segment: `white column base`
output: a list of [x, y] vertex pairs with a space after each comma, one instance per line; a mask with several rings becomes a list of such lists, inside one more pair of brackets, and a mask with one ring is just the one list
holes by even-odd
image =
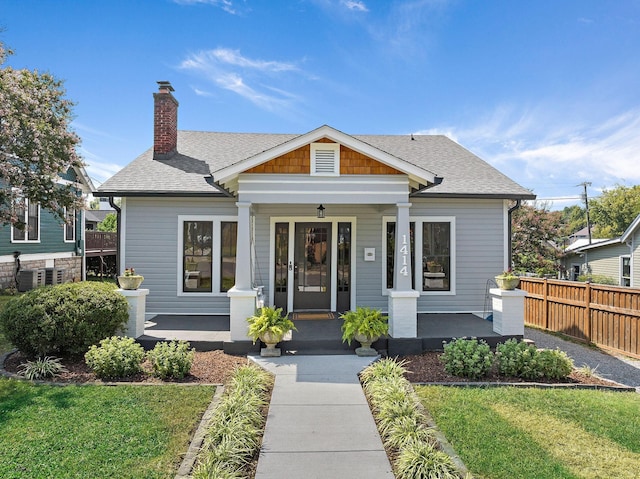
[[232, 341], [249, 341], [247, 317], [248, 318], [256, 314], [256, 307], [257, 291], [253, 289], [249, 290], [239, 290], [234, 286], [226, 293], [230, 300], [230, 336]]
[[389, 335], [394, 338], [417, 338], [417, 299], [421, 294], [416, 290], [403, 291], [389, 290], [388, 303], [389, 329]]
[[149, 293], [149, 289], [126, 290], [118, 289], [117, 292], [123, 295], [127, 300], [129, 304], [129, 319], [127, 324], [122, 332], [123, 335], [134, 338], [138, 338], [144, 334], [144, 329], [146, 309], [146, 297]]
[[493, 331], [502, 335], [524, 335], [524, 303], [527, 292], [519, 289], [511, 290], [503, 290], [496, 288], [491, 288], [490, 293], [492, 298], [493, 320]]

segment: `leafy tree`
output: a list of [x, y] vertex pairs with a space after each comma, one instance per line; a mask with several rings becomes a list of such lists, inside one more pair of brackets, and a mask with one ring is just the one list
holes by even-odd
[[565, 208], [562, 211], [562, 215], [561, 220], [563, 225], [563, 235], [568, 237], [570, 235], [580, 230], [586, 226], [586, 214], [585, 209], [577, 205], [573, 205]]
[[117, 215], [114, 213], [109, 213], [102, 222], [98, 223], [97, 227], [98, 231], [107, 232], [117, 232]]
[[95, 198], [91, 200], [89, 204], [89, 209], [92, 210], [99, 210], [100, 208], [100, 198]]
[[82, 163], [76, 151], [80, 138], [69, 129], [72, 113], [73, 103], [65, 98], [63, 83], [47, 73], [3, 66], [9, 52], [0, 42], [0, 225], [12, 224], [19, 228], [25, 226], [17, 214], [23, 207], [25, 198], [38, 203], [64, 220], [64, 209], [83, 209], [84, 203], [73, 184], [58, 184], [59, 177], [73, 167], [80, 168]]
[[618, 185], [614, 188], [609, 190], [604, 189], [600, 196], [589, 201], [591, 223], [595, 225], [594, 232], [595, 236], [601, 238], [614, 238], [622, 235], [627, 228], [640, 213], [640, 185], [629, 187]]
[[513, 213], [512, 242], [512, 258], [514, 269], [518, 271], [534, 272], [541, 275], [548, 274], [554, 274], [558, 271], [561, 252], [557, 245], [561, 244], [563, 235], [562, 224], [562, 213], [558, 211], [549, 211], [548, 204], [535, 205], [524, 204]]

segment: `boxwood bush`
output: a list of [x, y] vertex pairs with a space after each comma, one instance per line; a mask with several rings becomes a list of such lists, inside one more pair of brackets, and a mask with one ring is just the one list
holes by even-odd
[[153, 349], [147, 353], [147, 357], [151, 363], [155, 375], [163, 379], [171, 378], [178, 379], [184, 378], [190, 371], [195, 355], [195, 349], [190, 348], [190, 343], [186, 341], [173, 341], [169, 342], [158, 342]]
[[28, 356], [35, 357], [50, 355], [80, 355], [85, 353], [91, 345], [96, 344], [102, 339], [113, 335], [128, 322], [128, 304], [125, 298], [115, 291], [114, 285], [91, 282], [79, 282], [38, 288], [10, 300], [0, 314], [0, 330], [11, 343]]
[[444, 363], [445, 370], [450, 374], [475, 379], [485, 376], [492, 367], [494, 358], [489, 346], [484, 340], [463, 337], [444, 344], [444, 352], [441, 358]]
[[132, 338], [114, 336], [100, 341], [100, 346], [92, 345], [85, 355], [85, 362], [100, 379], [107, 379], [126, 378], [142, 371], [142, 365], [145, 355], [143, 347]]

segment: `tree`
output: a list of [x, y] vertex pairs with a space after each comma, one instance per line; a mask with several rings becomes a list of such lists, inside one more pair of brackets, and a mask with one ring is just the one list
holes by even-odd
[[562, 212], [561, 220], [563, 225], [563, 235], [568, 236], [580, 230], [586, 226], [586, 214], [585, 209], [577, 205], [574, 205], [563, 208]]
[[618, 185], [614, 188], [609, 190], [605, 189], [600, 196], [589, 201], [590, 213], [591, 222], [595, 225], [594, 236], [601, 238], [613, 238], [621, 236], [627, 228], [640, 213], [640, 185], [629, 187]]
[[47, 73], [3, 66], [9, 52], [0, 42], [0, 225], [10, 224], [23, 229], [24, 223], [19, 212], [24, 211], [25, 199], [51, 211], [61, 220], [65, 221], [65, 209], [83, 209], [84, 203], [76, 185], [59, 183], [59, 178], [71, 168], [81, 168], [83, 164], [76, 151], [80, 138], [69, 129], [72, 113], [73, 103], [65, 98], [63, 83]]
[[98, 223], [97, 227], [98, 231], [107, 232], [117, 232], [117, 215], [114, 213], [110, 213], [105, 216], [104, 220]]
[[559, 267], [559, 260], [562, 250], [558, 247], [562, 242], [562, 213], [558, 211], [550, 211], [545, 203], [539, 206], [525, 204], [513, 213], [512, 242], [513, 266], [516, 271], [534, 272], [541, 275], [548, 274], [557, 274]]

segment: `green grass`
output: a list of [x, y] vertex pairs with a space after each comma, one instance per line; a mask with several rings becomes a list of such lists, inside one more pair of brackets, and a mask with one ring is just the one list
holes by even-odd
[[23, 381], [0, 378], [0, 477], [23, 478], [169, 478], [174, 477], [183, 454], [187, 450], [191, 434], [212, 398], [216, 387], [204, 386], [63, 386], [36, 385]]
[[422, 402], [472, 473], [486, 479], [517, 478], [555, 479], [564, 478], [638, 478], [640, 472], [640, 394], [584, 390], [497, 388], [455, 388], [435, 386], [423, 386], [415, 388]]

